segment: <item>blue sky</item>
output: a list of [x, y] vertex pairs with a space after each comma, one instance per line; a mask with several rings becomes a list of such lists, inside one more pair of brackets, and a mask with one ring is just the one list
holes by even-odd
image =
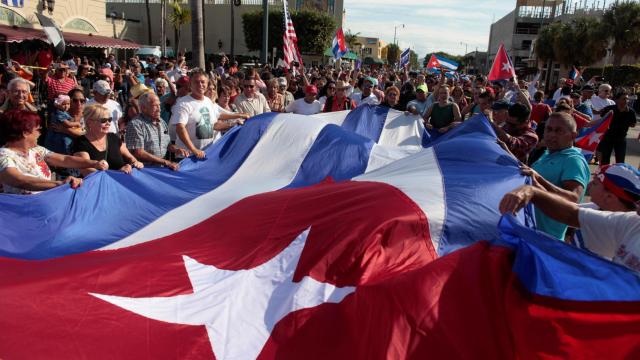
[[405, 29], [398, 28], [397, 33], [398, 43], [402, 49], [409, 46], [417, 52], [421, 59], [426, 53], [436, 51], [445, 51], [453, 54], [462, 55], [465, 51], [465, 45], [459, 44], [463, 42], [468, 43], [468, 51], [474, 51], [477, 46], [479, 51], [487, 50], [490, 27], [493, 19], [497, 20], [515, 8], [516, 0], [345, 0], [346, 20], [344, 26], [344, 31], [348, 29], [355, 33], [360, 32], [361, 36], [378, 37], [388, 43], [393, 42], [394, 32], [394, 25], [405, 24]]

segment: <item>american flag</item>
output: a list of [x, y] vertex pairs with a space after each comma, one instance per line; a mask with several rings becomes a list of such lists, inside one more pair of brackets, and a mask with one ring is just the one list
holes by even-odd
[[297, 37], [290, 14], [288, 8], [287, 1], [283, 1], [284, 9], [284, 19], [285, 31], [283, 37], [283, 44], [284, 60], [288, 66], [291, 66], [291, 62], [295, 61], [299, 63], [301, 68], [303, 65], [303, 61], [297, 46]]

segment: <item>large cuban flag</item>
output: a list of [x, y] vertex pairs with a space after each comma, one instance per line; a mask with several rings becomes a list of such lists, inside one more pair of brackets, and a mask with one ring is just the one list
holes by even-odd
[[338, 359], [377, 359], [444, 356], [471, 357], [486, 353], [491, 358], [551, 356], [561, 356], [574, 351], [589, 351], [588, 355], [628, 355], [638, 351], [640, 288], [636, 276], [625, 269], [545, 237], [526, 227], [526, 215], [501, 220], [496, 207], [503, 193], [525, 183], [516, 161], [497, 146], [492, 128], [483, 117], [476, 118], [425, 145], [425, 131], [419, 118], [381, 107], [362, 106], [353, 111], [305, 116], [271, 113], [252, 118], [207, 149], [206, 161], [184, 160], [180, 172], [147, 168], [129, 175], [111, 171], [95, 173], [77, 190], [61, 187], [32, 196], [0, 195], [0, 335], [0, 358], [95, 358]]

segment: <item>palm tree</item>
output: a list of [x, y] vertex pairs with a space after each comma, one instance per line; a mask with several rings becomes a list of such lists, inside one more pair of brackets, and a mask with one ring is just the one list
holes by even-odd
[[630, 54], [636, 54], [640, 52], [640, 4], [635, 2], [617, 2], [606, 11], [605, 11], [602, 17], [602, 25], [612, 41], [613, 65], [617, 66], [621, 65], [623, 56]]
[[168, 18], [174, 29], [175, 55], [179, 54], [180, 42], [181, 27], [191, 21], [191, 12], [188, 8], [183, 6], [180, 0], [173, 0], [170, 5], [173, 11], [172, 13]]
[[191, 28], [192, 32], [192, 59], [193, 65], [201, 68], [205, 68], [204, 42], [203, 27], [204, 29], [203, 20], [203, 2], [200, 0], [190, 0], [192, 16], [193, 19]]
[[145, 0], [146, 15], [147, 19], [148, 35], [148, 40], [147, 44], [150, 45], [152, 44], [152, 34], [151, 36], [152, 29], [151, 22], [150, 9], [149, 0]]
[[354, 33], [352, 33], [350, 29], [348, 29], [344, 36], [347, 47], [348, 47], [353, 50], [362, 45], [358, 40], [358, 36], [360, 35], [360, 32]]

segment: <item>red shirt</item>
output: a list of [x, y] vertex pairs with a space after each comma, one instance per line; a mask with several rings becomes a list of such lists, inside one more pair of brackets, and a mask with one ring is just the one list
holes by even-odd
[[532, 104], [532, 107], [530, 117], [531, 120], [538, 124], [545, 120], [548, 115], [551, 114], [552, 110], [550, 106], [546, 104], [542, 103], [538, 103], [536, 104]]
[[52, 100], [56, 98], [57, 95], [62, 94], [66, 94], [72, 89], [76, 86], [76, 82], [72, 79], [67, 77], [64, 81], [60, 79], [52, 77], [48, 77], [46, 80], [47, 84], [48, 100]]

